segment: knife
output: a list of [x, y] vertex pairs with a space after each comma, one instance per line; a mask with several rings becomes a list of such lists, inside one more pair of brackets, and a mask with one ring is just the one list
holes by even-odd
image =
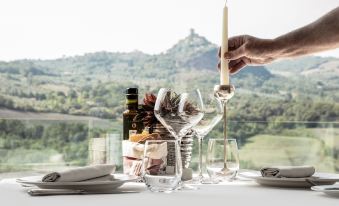
[[323, 190], [331, 190], [334, 191], [332, 190], [338, 191], [339, 189], [338, 187], [329, 187], [327, 188], [323, 188]]
[[132, 193], [137, 193], [134, 191], [109, 191], [111, 190], [103, 191], [89, 191], [81, 190], [63, 189], [38, 189], [34, 188], [36, 189], [30, 189], [26, 192], [30, 195], [33, 196], [39, 196], [58, 195], [74, 195], [93, 194], [113, 194]]

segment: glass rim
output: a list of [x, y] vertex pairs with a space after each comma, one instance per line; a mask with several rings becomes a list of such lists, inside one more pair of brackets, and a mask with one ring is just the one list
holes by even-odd
[[[197, 91], [201, 92], [199, 88], [194, 88], [192, 89], [184, 90], [180, 93], [186, 93], [184, 92], [189, 93], [193, 91]], [[175, 89], [171, 87], [162, 87], [158, 90], [160, 91], [162, 89], [168, 91], [175, 92]]]
[[[213, 141], [217, 140], [224, 141], [224, 139], [211, 138], [210, 137], [208, 141], [213, 140]], [[232, 140], [232, 141], [236, 141], [236, 139], [234, 138], [227, 138], [227, 141]]]

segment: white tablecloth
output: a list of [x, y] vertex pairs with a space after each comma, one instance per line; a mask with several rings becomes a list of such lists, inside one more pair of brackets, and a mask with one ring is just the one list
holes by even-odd
[[[165, 206], [169, 205], [174, 206], [182, 206], [180, 205], [195, 206], [199, 205], [210, 206], [214, 205], [232, 206], [266, 205], [273, 206], [290, 206], [294, 205], [303, 206], [339, 206], [339, 198], [330, 197], [323, 194], [306, 189], [289, 189], [262, 187], [251, 181], [234, 182], [215, 185], [199, 185], [199, 190], [193, 191], [178, 191], [170, 194], [156, 193], [148, 192], [143, 183], [129, 183], [118, 189], [122, 194], [80, 195], [46, 196], [37, 196], [33, 197], [25, 193], [26, 189], [17, 184], [14, 179], [5, 179], [0, 182], [0, 206], [7, 206], [74, 206], [78, 205], [85, 206], [123, 206], [127, 205], [140, 206]], [[133, 191], [136, 193], [123, 193], [125, 191]]]

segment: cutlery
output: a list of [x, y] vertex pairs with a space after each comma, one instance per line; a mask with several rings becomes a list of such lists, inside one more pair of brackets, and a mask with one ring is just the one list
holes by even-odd
[[95, 194], [119, 194], [132, 193], [136, 193], [136, 191], [108, 191], [92, 191], [80, 190], [62, 189], [39, 189], [35, 188], [37, 189], [30, 189], [26, 192], [30, 195], [33, 196], [39, 196], [58, 195], [76, 195]]
[[339, 187], [334, 187], [330, 188], [324, 188], [324, 190], [338, 190], [339, 192]]
[[317, 191], [339, 191], [339, 187], [337, 186], [330, 187], [328, 186], [315, 186], [317, 187], [313, 187], [311, 188]]

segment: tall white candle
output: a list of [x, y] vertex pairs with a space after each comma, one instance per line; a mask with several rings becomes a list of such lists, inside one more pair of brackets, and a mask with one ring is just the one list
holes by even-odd
[[228, 50], [228, 8], [226, 4], [223, 10], [222, 33], [221, 55], [221, 60], [220, 79], [220, 84], [223, 85], [229, 85], [229, 70], [228, 59], [227, 61], [224, 57], [225, 52], [229, 51]]

